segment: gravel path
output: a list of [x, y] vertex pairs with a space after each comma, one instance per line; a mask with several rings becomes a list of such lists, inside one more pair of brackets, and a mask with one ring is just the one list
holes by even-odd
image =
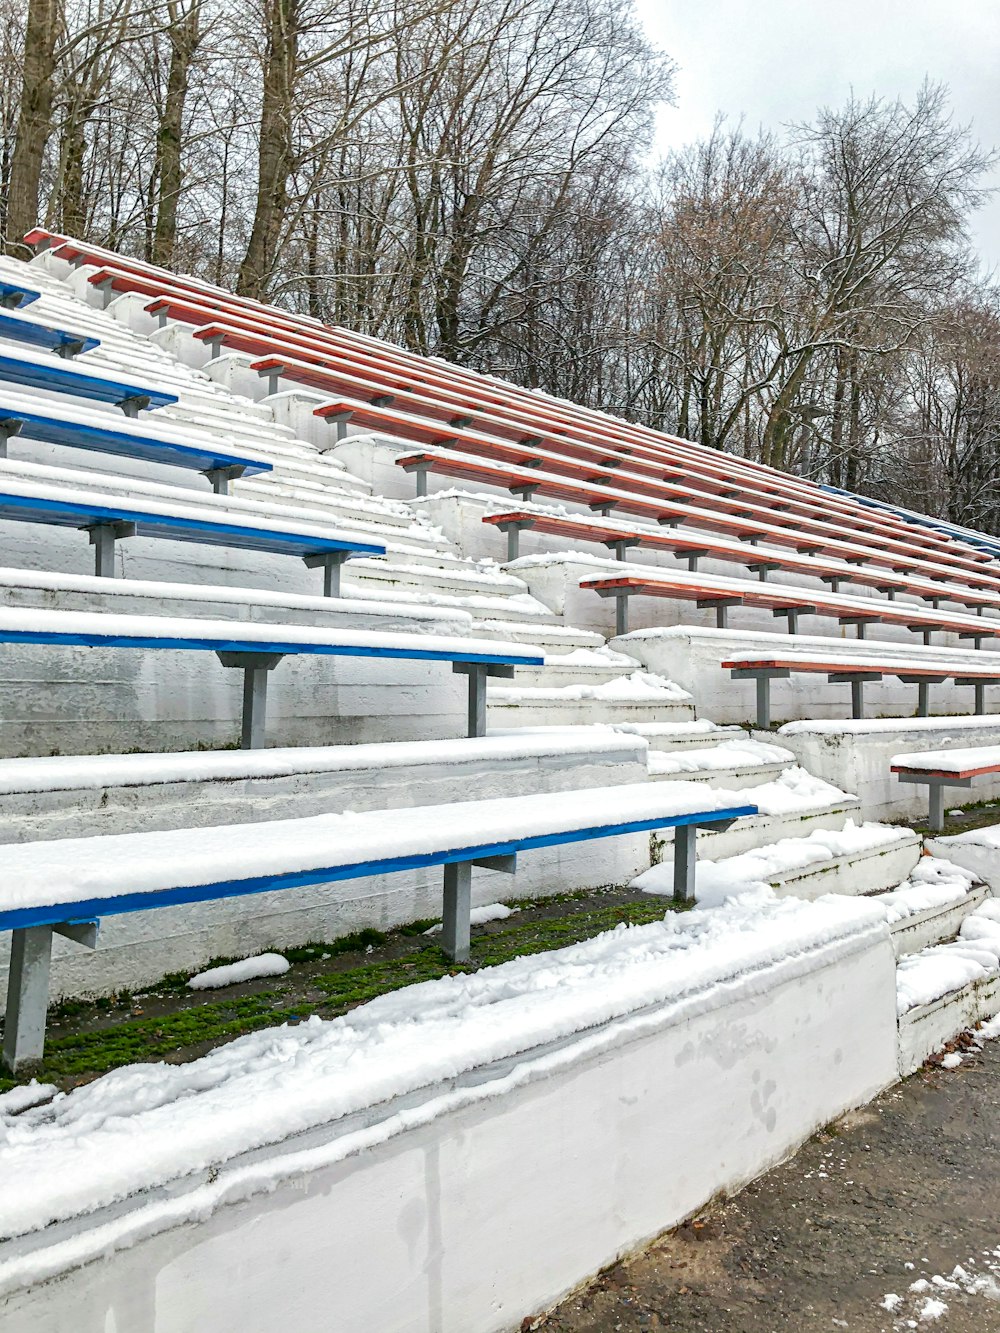
[[1000, 1041], [967, 1052], [957, 1070], [929, 1067], [806, 1144], [793, 1159], [760, 1178], [737, 1196], [660, 1238], [642, 1253], [614, 1266], [543, 1319], [524, 1325], [551, 1333], [603, 1333], [667, 1328], [675, 1333], [816, 1333], [848, 1328], [856, 1333], [889, 1333], [914, 1328], [932, 1333], [1000, 1333]]

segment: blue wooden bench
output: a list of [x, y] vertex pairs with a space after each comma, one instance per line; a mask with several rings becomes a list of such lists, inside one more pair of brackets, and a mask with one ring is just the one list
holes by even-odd
[[71, 358], [84, 352], [92, 350], [100, 345], [99, 339], [37, 321], [32, 316], [23, 314], [15, 310], [0, 308], [0, 338], [50, 351], [63, 358]]
[[449, 804], [149, 833], [145, 832], [10, 845], [0, 848], [0, 929], [13, 931], [3, 1050], [4, 1063], [15, 1072], [43, 1056], [53, 931], [94, 948], [101, 917], [322, 884], [408, 870], [443, 866], [443, 949], [456, 963], [469, 959], [471, 879], [473, 865], [513, 874], [520, 852], [671, 827], [675, 829], [674, 890], [679, 902], [693, 898], [697, 827], [727, 827], [735, 818], [758, 813], [753, 804], [733, 805], [731, 793], [714, 794], [697, 783], [652, 783]]
[[241, 747], [258, 748], [265, 744], [267, 675], [287, 655], [343, 656], [451, 662], [454, 671], [469, 676], [468, 735], [483, 736], [486, 728], [486, 678], [490, 675], [512, 678], [515, 666], [543, 666], [545, 657], [535, 648], [481, 639], [369, 630], [336, 630], [258, 622], [233, 623], [219, 620], [0, 607], [0, 643], [138, 649], [159, 649], [215, 652], [224, 666], [244, 670]]
[[6, 392], [0, 387], [0, 457], [7, 457], [7, 441], [14, 435], [41, 442], [178, 467], [203, 473], [218, 494], [227, 494], [230, 480], [241, 476], [273, 471], [270, 463], [215, 448], [211, 442], [193, 444], [189, 440], [198, 438], [153, 421], [141, 425], [115, 421], [80, 406], [64, 407], [57, 403]]
[[27, 388], [45, 390], [117, 405], [128, 416], [135, 417], [142, 410], [165, 406], [178, 402], [177, 395], [145, 385], [138, 385], [96, 369], [89, 371], [67, 366], [59, 359], [38, 359], [10, 348], [0, 353], [0, 380]]
[[385, 546], [336, 535], [306, 524], [300, 529], [286, 529], [264, 518], [252, 524], [225, 510], [213, 515], [206, 500], [194, 496], [191, 505], [174, 505], [151, 499], [142, 504], [123, 502], [102, 493], [71, 492], [60, 487], [0, 477], [0, 519], [68, 527], [88, 532], [95, 551], [95, 574], [101, 577], [114, 577], [115, 543], [122, 538], [141, 536], [300, 557], [309, 568], [323, 568], [325, 596], [339, 596], [341, 564], [354, 555], [385, 555]]
[[0, 306], [7, 308], [23, 307], [36, 301], [40, 298], [40, 293], [19, 283], [13, 283], [6, 281], [0, 281]]

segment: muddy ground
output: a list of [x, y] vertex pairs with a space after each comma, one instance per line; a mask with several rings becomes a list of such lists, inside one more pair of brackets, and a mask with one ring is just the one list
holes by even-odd
[[[641, 1253], [611, 1268], [547, 1316], [529, 1323], [547, 1333], [585, 1333], [661, 1329], [682, 1333], [826, 1333], [839, 1328], [861, 1333], [888, 1333], [913, 1328], [933, 1333], [1000, 1333], [1000, 1040], [966, 1051], [957, 1070], [931, 1066], [808, 1142], [793, 1159], [760, 1178], [742, 1192], [659, 1239]], [[949, 1288], [932, 1279], [950, 1279], [958, 1264], [969, 1274]]]

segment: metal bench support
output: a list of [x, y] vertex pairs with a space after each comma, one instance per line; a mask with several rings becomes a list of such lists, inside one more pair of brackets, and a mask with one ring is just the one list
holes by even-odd
[[341, 569], [346, 560], [350, 557], [350, 553], [345, 551], [330, 551], [304, 557], [304, 563], [307, 568], [322, 568], [324, 576], [323, 581], [323, 595], [327, 597], [341, 597]]
[[88, 528], [90, 543], [95, 547], [95, 575], [99, 577], [115, 578], [115, 544], [118, 539], [134, 536], [136, 532], [136, 524], [123, 521], [94, 525]]
[[735, 668], [731, 669], [731, 679], [754, 679], [756, 688], [756, 725], [758, 729], [769, 730], [771, 726], [770, 703], [770, 682], [772, 678], [781, 679], [790, 679], [791, 671], [787, 668], [776, 668], [765, 670], [757, 670], [753, 668]]
[[935, 832], [941, 832], [944, 827], [944, 788], [948, 786], [970, 788], [972, 784], [972, 778], [940, 777], [915, 771], [895, 774], [901, 782], [928, 786], [928, 824]]
[[511, 874], [516, 871], [516, 854], [484, 857], [473, 861], [449, 863], [444, 866], [443, 887], [442, 949], [454, 962], [467, 962], [470, 955], [471, 931], [471, 883], [473, 866]]
[[240, 477], [244, 474], [245, 469], [243, 465], [230, 465], [206, 470], [204, 474], [212, 485], [214, 493], [220, 495], [229, 495], [229, 482]]
[[502, 531], [506, 533], [507, 539], [507, 562], [515, 560], [519, 557], [519, 536], [522, 529], [527, 530], [534, 526], [532, 519], [526, 519], [513, 521], [499, 525]]
[[283, 654], [275, 654], [220, 651], [216, 654], [223, 666], [244, 669], [244, 679], [241, 730], [241, 749], [263, 748], [265, 743], [266, 725], [267, 686], [268, 674], [282, 659]]
[[41, 1060], [43, 1055], [47, 1011], [53, 934], [58, 933], [85, 947], [96, 948], [98, 925], [97, 921], [77, 921], [50, 925], [31, 926], [12, 931], [2, 1058], [4, 1067], [15, 1073]]
[[455, 673], [469, 675], [468, 698], [468, 719], [467, 736], [472, 737], [483, 737], [486, 733], [487, 693], [486, 688], [488, 675], [512, 680], [515, 669], [510, 665], [490, 663], [473, 663], [454, 662], [452, 666]]

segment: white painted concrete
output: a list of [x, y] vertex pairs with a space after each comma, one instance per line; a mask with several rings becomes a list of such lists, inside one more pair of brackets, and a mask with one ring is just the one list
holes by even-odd
[[[771, 733], [754, 733], [762, 739], [773, 739], [792, 750], [807, 771], [859, 796], [865, 819], [906, 818], [926, 820], [928, 809], [927, 787], [900, 782], [890, 771], [892, 757], [898, 753], [1000, 744], [1000, 717], [961, 717], [900, 720], [895, 726], [891, 719], [878, 719], [869, 724], [848, 722], [836, 730], [802, 721], [780, 729], [776, 737]], [[1000, 776], [984, 775], [973, 789], [945, 789], [946, 806], [1000, 797]]]
[[970, 982], [959, 990], [951, 992], [930, 1004], [910, 1010], [899, 1019], [899, 1075], [904, 1077], [913, 1072], [935, 1051], [966, 1028], [994, 1017], [1000, 1010], [1000, 978], [994, 976], [978, 981]]
[[587, 1275], [784, 1158], [815, 1129], [894, 1082], [897, 1066], [894, 959], [885, 927], [874, 927], [836, 949], [822, 949], [665, 1009], [653, 1009], [548, 1051], [533, 1051], [411, 1100], [408, 1127], [381, 1141], [376, 1122], [402, 1107], [391, 1105], [253, 1156], [263, 1175], [277, 1167], [279, 1183], [268, 1193], [241, 1183], [242, 1159], [166, 1191], [181, 1209], [204, 1193], [199, 1223], [150, 1234], [141, 1198], [136, 1199], [133, 1246], [79, 1263], [99, 1237], [104, 1213], [5, 1246], [6, 1257], [31, 1250], [37, 1271], [51, 1276], [32, 1288], [8, 1290], [0, 1307], [2, 1333], [109, 1333], [184, 1333], [207, 1326], [261, 1333], [277, 1328], [336, 1329], [340, 1333], [500, 1333], [553, 1303]]

